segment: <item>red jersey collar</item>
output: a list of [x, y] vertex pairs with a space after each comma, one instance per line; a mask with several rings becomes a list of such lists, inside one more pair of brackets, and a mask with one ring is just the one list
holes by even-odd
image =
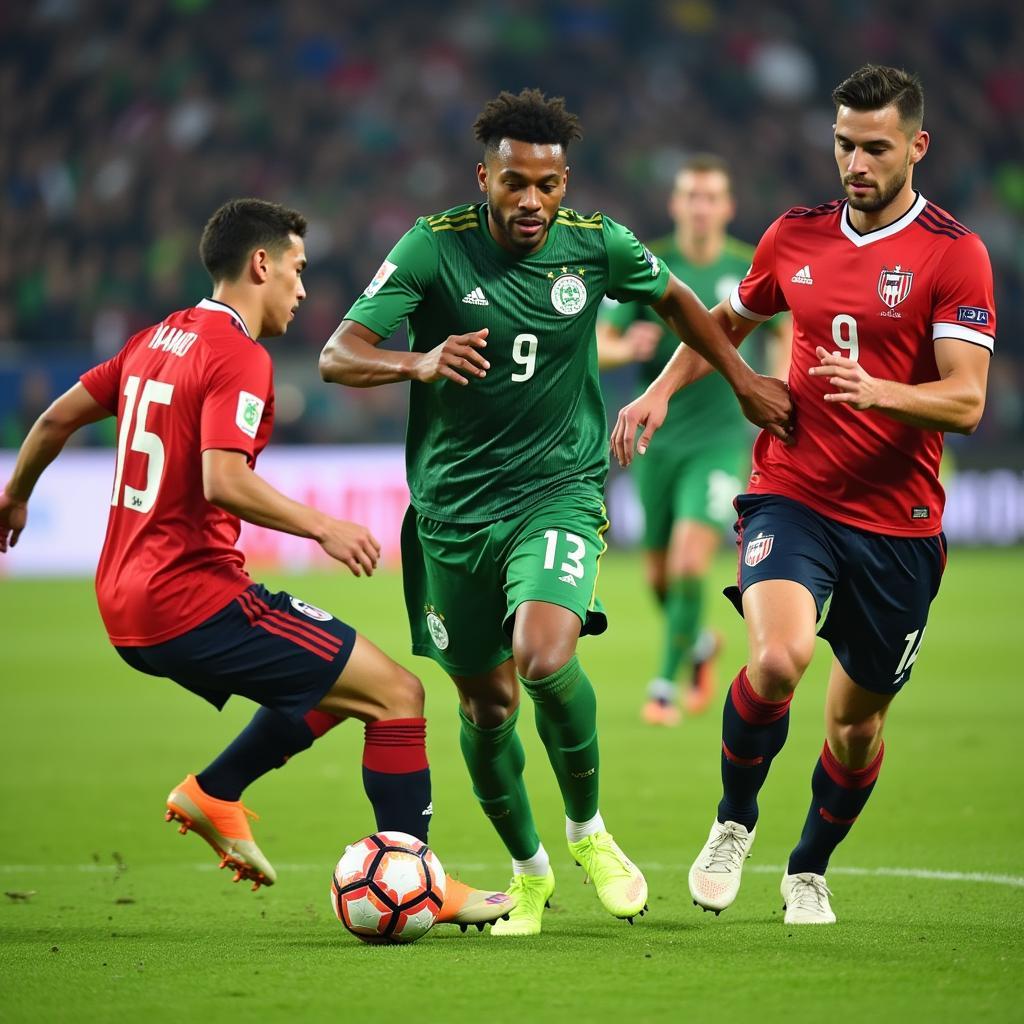
[[244, 321], [234, 308], [227, 304], [211, 298], [204, 298], [197, 304], [196, 308], [224, 313], [230, 316], [237, 324], [247, 337], [253, 339], [246, 326]]
[[928, 203], [919, 192], [915, 192], [916, 200], [905, 214], [893, 222], [883, 227], [861, 234], [853, 227], [849, 220], [849, 204], [845, 202], [840, 220], [840, 226], [843, 233], [853, 244], [859, 248], [890, 237], [898, 233], [911, 224], [920, 214]]

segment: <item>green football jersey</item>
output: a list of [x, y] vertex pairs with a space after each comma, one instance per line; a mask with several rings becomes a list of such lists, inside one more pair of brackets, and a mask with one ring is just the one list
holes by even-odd
[[[678, 453], [702, 448], [712, 438], [716, 443], [744, 445], [749, 444], [752, 432], [728, 383], [717, 373], [713, 373], [672, 396], [666, 421], [651, 442], [650, 453], [671, 447]], [[710, 308], [726, 298], [747, 273], [753, 257], [754, 248], [729, 237], [719, 258], [709, 265], [693, 265], [678, 250], [674, 237], [670, 236], [652, 244], [651, 251]], [[605, 303], [601, 311], [601, 318], [623, 332], [637, 319], [663, 323], [653, 310], [632, 302], [623, 304]], [[644, 387], [656, 378], [678, 347], [679, 339], [666, 327], [653, 358], [637, 366]], [[745, 342], [744, 351], [749, 357], [750, 349], [757, 345], [757, 339], [752, 337]]]
[[561, 208], [541, 250], [521, 258], [500, 247], [489, 232], [486, 204], [471, 204], [418, 220], [397, 244], [346, 316], [386, 338], [407, 318], [411, 350], [428, 352], [449, 337], [487, 328], [487, 375], [464, 386], [444, 379], [428, 384], [412, 382], [406, 446], [407, 471], [413, 506], [422, 515], [439, 521], [476, 523], [512, 515], [553, 494], [571, 494], [603, 489], [608, 465], [607, 425], [597, 366], [595, 327], [598, 308], [606, 295], [624, 302], [654, 303], [665, 293], [670, 271], [625, 228], [599, 212], [586, 216]]

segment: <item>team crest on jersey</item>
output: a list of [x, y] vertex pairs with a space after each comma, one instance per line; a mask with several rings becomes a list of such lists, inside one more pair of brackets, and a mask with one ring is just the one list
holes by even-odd
[[913, 272], [904, 270], [897, 264], [893, 270], [883, 267], [878, 282], [878, 294], [887, 307], [891, 309], [903, 302], [909, 296], [912, 286]]
[[758, 536], [749, 541], [746, 548], [744, 559], [745, 564], [749, 567], [755, 566], [766, 559], [772, 551], [774, 535], [757, 534]]
[[563, 315], [570, 316], [578, 314], [585, 306], [587, 298], [587, 290], [582, 278], [574, 274], [564, 273], [553, 282], [550, 295], [552, 304], [556, 311]]
[[642, 246], [643, 254], [644, 258], [650, 267], [652, 277], [657, 277], [660, 271], [660, 263], [658, 259], [646, 246]]
[[297, 598], [293, 597], [290, 600], [292, 607], [302, 614], [312, 619], [319, 621], [328, 621], [333, 617], [330, 613]]
[[371, 298], [376, 295], [379, 290], [387, 281], [397, 268], [397, 265], [387, 260], [385, 260], [382, 264], [369, 284], [364, 291], [365, 296]]
[[264, 408], [264, 402], [255, 395], [243, 390], [239, 392], [238, 404], [236, 412], [236, 426], [250, 438], [255, 439]]
[[432, 641], [439, 650], [443, 651], [448, 648], [450, 641], [449, 635], [443, 621], [443, 615], [437, 612], [434, 607], [427, 605], [426, 610], [426, 622]]

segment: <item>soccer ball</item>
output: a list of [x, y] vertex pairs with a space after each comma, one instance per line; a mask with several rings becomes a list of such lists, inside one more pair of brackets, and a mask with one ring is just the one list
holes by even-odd
[[423, 842], [404, 832], [388, 831], [369, 836], [347, 847], [334, 871], [331, 890], [332, 905], [338, 918], [349, 931], [364, 942], [375, 944], [399, 944], [413, 942], [427, 933], [434, 923], [444, 901], [446, 886], [446, 874], [438, 858]]

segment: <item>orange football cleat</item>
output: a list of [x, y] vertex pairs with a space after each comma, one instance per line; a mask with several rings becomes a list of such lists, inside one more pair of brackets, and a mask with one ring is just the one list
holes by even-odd
[[711, 640], [703, 657], [698, 661], [694, 661], [691, 683], [685, 694], [684, 703], [685, 712], [689, 715], [697, 715], [707, 710], [715, 693], [716, 685], [715, 663], [722, 648], [722, 636], [716, 631], [710, 631]]
[[476, 889], [447, 875], [446, 880], [446, 889], [444, 903], [435, 923], [440, 924], [457, 924], [464, 932], [469, 925], [475, 925], [482, 932], [484, 924], [493, 922], [501, 918], [506, 919], [517, 903], [516, 898], [504, 892]]
[[179, 833], [186, 834], [190, 829], [201, 836], [215, 851], [221, 859], [220, 866], [234, 869], [234, 882], [245, 879], [253, 883], [252, 890], [275, 884], [276, 872], [254, 841], [247, 818], [258, 819], [257, 815], [244, 806], [240, 801], [225, 801], [204, 793], [193, 773], [168, 794], [165, 820], [180, 822]]
[[655, 699], [650, 699], [645, 703], [642, 714], [645, 722], [651, 725], [670, 727], [674, 727], [680, 724], [682, 716], [679, 707], [672, 703], [668, 703]]

